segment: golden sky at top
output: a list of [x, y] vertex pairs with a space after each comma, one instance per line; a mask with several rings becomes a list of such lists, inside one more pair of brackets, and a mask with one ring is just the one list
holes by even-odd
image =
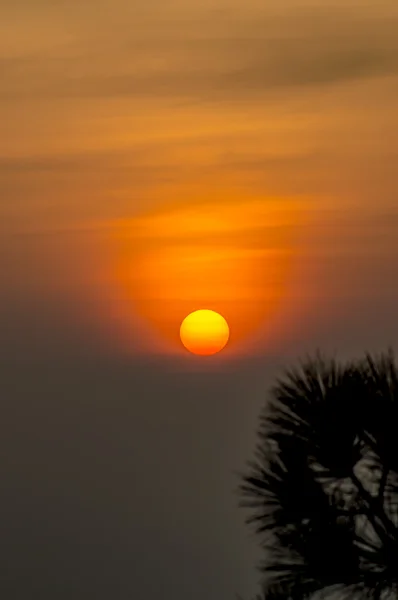
[[[396, 217], [397, 191], [396, 158], [398, 149], [397, 128], [398, 5], [395, 1], [351, 2], [256, 1], [149, 0], [141, 6], [129, 0], [47, 1], [16, 0], [0, 9], [0, 111], [2, 116], [0, 142], [0, 228], [3, 272], [0, 276], [10, 306], [18, 297], [41, 297], [43, 302], [73, 305], [81, 320], [94, 307], [99, 321], [106, 322], [112, 312], [128, 314], [133, 286], [140, 290], [139, 307], [151, 298], [162, 285], [149, 274], [157, 270], [156, 250], [162, 254], [164, 274], [169, 269], [174, 296], [185, 296], [174, 258], [164, 267], [165, 256], [178, 254], [178, 237], [185, 236], [185, 254], [191, 261], [205, 253], [203, 240], [210, 238], [206, 257], [221, 245], [231, 270], [236, 256], [268, 256], [271, 250], [293, 257], [290, 284], [282, 283], [286, 304], [309, 313], [317, 305], [319, 315], [337, 318], [336, 306], [342, 298], [357, 298], [365, 290], [374, 295], [374, 283], [385, 264], [393, 264], [398, 246], [391, 224]], [[246, 290], [258, 286], [260, 266], [247, 258], [237, 273], [255, 272], [251, 280], [241, 279]], [[144, 316], [136, 305], [131, 315], [154, 322], [170, 292], [159, 291], [158, 304]], [[252, 295], [258, 308], [264, 301], [264, 290], [277, 289], [270, 281]], [[269, 234], [277, 205], [278, 236]], [[258, 204], [262, 210], [256, 238], [253, 229]], [[234, 300], [231, 275], [223, 293]], [[187, 241], [195, 236], [195, 247], [187, 251]], [[237, 224], [245, 230], [236, 237]]]

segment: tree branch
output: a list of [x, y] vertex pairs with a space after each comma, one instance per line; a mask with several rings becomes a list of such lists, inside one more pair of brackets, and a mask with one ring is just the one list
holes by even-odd
[[381, 504], [385, 505], [383, 504], [385, 489], [389, 473], [389, 468], [385, 467], [382, 473], [382, 475], [380, 481], [378, 495], [378, 500]]
[[[384, 511], [384, 507], [379, 503], [378, 499], [371, 495], [366, 489], [358, 477], [357, 477], [353, 471], [351, 477], [362, 497], [367, 504], [369, 508], [367, 512], [367, 516], [381, 541], [385, 543], [385, 533], [389, 539], [395, 540], [397, 531], [395, 526], [391, 520], [387, 516]], [[378, 518], [383, 527], [381, 527], [377, 521]]]

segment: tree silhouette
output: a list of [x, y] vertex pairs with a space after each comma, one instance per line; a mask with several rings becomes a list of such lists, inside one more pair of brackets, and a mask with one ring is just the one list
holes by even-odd
[[299, 368], [285, 372], [272, 389], [270, 398], [261, 416], [254, 459], [249, 462], [240, 487], [244, 506], [250, 509], [248, 521], [260, 535], [264, 558], [260, 567], [263, 573], [262, 591], [256, 600], [303, 600], [318, 592], [323, 596], [336, 592], [342, 597], [369, 597], [377, 599], [398, 596], [398, 374], [392, 351], [376, 357], [368, 355], [363, 359], [344, 364], [317, 356], [302, 363]]

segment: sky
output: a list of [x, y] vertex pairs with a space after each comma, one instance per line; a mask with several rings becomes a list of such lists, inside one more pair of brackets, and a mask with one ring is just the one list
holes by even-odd
[[[395, 0], [268, 0], [148, 0], [141, 5], [130, 0], [3, 0], [0, 4], [0, 372], [2, 415], [0, 420], [2, 568], [0, 590], [8, 600], [37, 597], [42, 600], [159, 598], [221, 600], [254, 594], [258, 581], [256, 539], [245, 525], [236, 490], [245, 461], [251, 456], [257, 419], [270, 385], [283, 368], [317, 349], [343, 358], [395, 345], [398, 334], [398, 177], [396, 167], [398, 152], [398, 6]], [[227, 317], [231, 332], [229, 344], [219, 355], [204, 358], [187, 354], [178, 337], [180, 321], [196, 308], [212, 308]]]

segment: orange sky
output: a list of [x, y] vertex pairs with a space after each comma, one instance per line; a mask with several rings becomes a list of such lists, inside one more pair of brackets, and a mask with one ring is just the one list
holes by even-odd
[[[221, 198], [214, 197], [206, 202], [193, 202], [157, 208], [147, 215], [115, 223], [113, 243], [119, 248], [117, 265], [109, 264], [110, 282], [108, 289], [118, 290], [116, 311], [125, 309], [124, 327], [132, 321], [131, 306], [158, 332], [165, 350], [176, 351], [179, 347], [178, 337], [180, 324], [186, 315], [201, 308], [208, 308], [222, 314], [230, 325], [232, 351], [239, 351], [239, 345], [263, 324], [273, 318], [288, 289], [289, 269], [298, 251], [295, 235], [303, 220], [296, 202], [282, 198], [235, 198], [233, 188]], [[306, 207], [303, 199], [300, 206], [302, 212]], [[122, 296], [125, 300], [124, 304], [120, 302]]]
[[396, 2], [383, 0], [377, 4], [314, 2], [308, 5], [292, 0], [283, 4], [257, 2], [149, 1], [139, 8], [126, 0], [100, 1], [83, 3], [20, 0], [5, 9], [0, 25], [2, 60], [0, 162], [0, 229], [4, 268], [0, 277], [8, 304], [28, 305], [30, 296], [70, 317], [77, 327], [91, 326], [91, 335], [118, 340], [136, 352], [177, 352], [178, 325], [186, 313], [205, 304], [224, 313], [231, 322], [231, 349], [236, 353], [251, 332], [262, 331], [265, 346], [271, 330], [273, 341], [285, 339], [287, 331], [299, 329], [303, 320], [315, 329], [318, 321], [340, 320], [342, 301], [354, 311], [355, 297], [374, 293], [376, 280], [395, 263], [398, 245], [390, 223], [396, 219], [397, 91]]

